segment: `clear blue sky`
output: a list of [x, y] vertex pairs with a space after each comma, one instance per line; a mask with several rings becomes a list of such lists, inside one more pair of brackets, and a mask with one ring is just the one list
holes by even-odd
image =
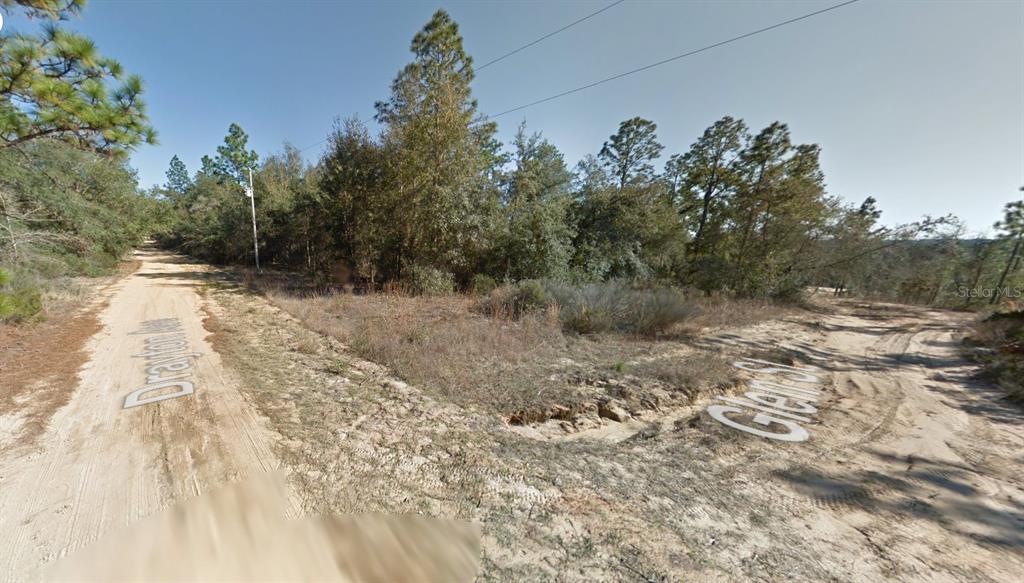
[[[726, 114], [744, 119], [756, 130], [776, 119], [788, 123], [796, 141], [819, 143], [830, 192], [858, 202], [870, 194], [878, 199], [887, 223], [910, 221], [924, 213], [961, 215], [972, 230], [987, 230], [1024, 182], [1024, 5], [1021, 1], [973, 2], [863, 2], [499, 119], [502, 137], [506, 142], [522, 119], [563, 150], [569, 163], [597, 150], [621, 120], [639, 115], [656, 121], [667, 154], [685, 150], [707, 125]], [[408, 42], [439, 6], [447, 9], [460, 24], [467, 49], [480, 64], [593, 11], [609, 2], [375, 2], [313, 1], [279, 2], [90, 0], [83, 16], [70, 25], [94, 38], [101, 50], [145, 78], [147, 104], [161, 144], [142, 148], [131, 157], [144, 186], [162, 182], [169, 158], [177, 153], [194, 172], [202, 155], [214, 151], [232, 121], [244, 126], [261, 156], [277, 150], [286, 141], [303, 148], [324, 139], [335, 116], [372, 118], [374, 101], [385, 97], [394, 74], [409, 60]], [[481, 72], [473, 87], [483, 113], [496, 112], [835, 3], [812, 1], [747, 2], [681, 2], [628, 0], [600, 15]], [[323, 151], [319, 146], [306, 151], [312, 161]]]

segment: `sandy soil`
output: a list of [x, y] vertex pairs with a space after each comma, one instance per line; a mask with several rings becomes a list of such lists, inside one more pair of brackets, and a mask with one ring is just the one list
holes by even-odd
[[[688, 406], [638, 412], [630, 422], [577, 423], [584, 430], [568, 431], [563, 420], [513, 428], [499, 418], [461, 407], [405, 384], [325, 337], [314, 342], [300, 323], [261, 299], [237, 289], [214, 292], [210, 318], [227, 363], [247, 379], [246, 391], [283, 436], [275, 451], [293, 471], [291, 479], [309, 510], [415, 512], [474, 521], [483, 528], [482, 580], [632, 580], [1015, 581], [1024, 567], [1024, 413], [975, 378], [976, 369], [960, 355], [959, 333], [970, 315], [901, 306], [829, 300], [818, 310], [739, 329], [708, 331], [694, 344], [730, 358], [758, 357], [822, 368], [824, 399], [805, 443], [779, 443], [748, 435], [718, 424], [704, 412], [711, 399]], [[694, 347], [679, 346], [681, 359]]]
[[[730, 357], [769, 357], [822, 368], [824, 398], [804, 443], [778, 443], [741, 433], [711, 420], [703, 410], [711, 401], [641, 412], [625, 424], [603, 419], [600, 426], [569, 432], [559, 421], [512, 429], [499, 417], [438, 399], [357, 358], [339, 343], [313, 334], [262, 298], [209, 279], [206, 270], [153, 251], [143, 251], [143, 268], [112, 289], [78, 386], [35, 440], [0, 452], [0, 580], [25, 580], [40, 566], [124, 525], [219, 484], [280, 466], [288, 474], [290, 513], [414, 513], [473, 522], [482, 528], [481, 580], [628, 580], [1017, 581], [1024, 562], [1024, 413], [977, 379], [975, 368], [961, 357], [958, 336], [968, 315], [846, 300], [823, 304], [819, 313], [806, 313], [739, 329], [707, 332], [694, 344]], [[143, 358], [147, 334], [134, 334], [146, 320], [177, 318], [190, 350], [202, 354], [190, 362], [194, 394], [125, 410], [124, 396], [147, 382]]]
[[[33, 410], [35, 418], [46, 417], [45, 430], [30, 440], [5, 449], [0, 460], [0, 580], [19, 581], [38, 576], [39, 566], [90, 542], [106, 532], [152, 514], [178, 500], [201, 493], [212, 486], [278, 467], [265, 430], [206, 339], [197, 287], [204, 277], [203, 269], [153, 249], [138, 252], [143, 267], [101, 293], [109, 304], [98, 317], [103, 328], [85, 345], [89, 361], [80, 369], [78, 387], [60, 399], [46, 399], [54, 406], [48, 411]], [[194, 394], [128, 409], [122, 408], [126, 395], [147, 383], [143, 354], [147, 335], [137, 333], [147, 320], [176, 319], [188, 348], [196, 354], [186, 369], [194, 386]], [[61, 346], [61, 338], [53, 338], [55, 348]], [[37, 398], [30, 392], [23, 400]]]

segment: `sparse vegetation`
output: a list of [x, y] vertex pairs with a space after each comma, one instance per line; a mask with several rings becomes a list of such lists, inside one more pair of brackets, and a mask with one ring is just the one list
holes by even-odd
[[985, 366], [988, 373], [1009, 395], [1014, 400], [1024, 403], [1024, 310], [1017, 310], [996, 313], [975, 324], [970, 342], [985, 348], [985, 352], [975, 353]]
[[[571, 293], [549, 282], [531, 281], [502, 287], [482, 299], [463, 296], [414, 296], [400, 293], [305, 295], [279, 287], [264, 288], [269, 298], [311, 329], [346, 344], [360, 356], [388, 367], [404, 380], [464, 406], [478, 407], [518, 421], [542, 421], [551, 417], [567, 419], [596, 405], [598, 398], [621, 398], [618, 387], [607, 379], [627, 379], [642, 393], [656, 387], [675, 393], [680, 404], [702, 391], [730, 383], [733, 372], [706, 353], [693, 351], [677, 341], [653, 341], [649, 332], [682, 325], [699, 312], [696, 303], [672, 291], [634, 289], [624, 284], [592, 284]], [[609, 324], [597, 330], [579, 328], [579, 319], [565, 319], [564, 313], [594, 312], [607, 308]], [[739, 309], [739, 324], [750, 324], [755, 317]], [[722, 326], [730, 324], [720, 316], [714, 324]], [[266, 281], [252, 280], [257, 287]], [[642, 407], [639, 396], [634, 406]], [[663, 357], [651, 360], [652, 353]]]

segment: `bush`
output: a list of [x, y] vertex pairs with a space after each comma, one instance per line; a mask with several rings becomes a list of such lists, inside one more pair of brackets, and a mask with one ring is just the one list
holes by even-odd
[[1012, 400], [1024, 403], [1024, 347], [1024, 311], [998, 312], [975, 325], [971, 341], [989, 349], [988, 353], [979, 356], [989, 376], [1007, 392]]
[[612, 330], [618, 320], [622, 319], [618, 313], [622, 310], [618, 300], [624, 296], [617, 289], [619, 284], [612, 282], [605, 284], [589, 284], [579, 287], [557, 282], [547, 282], [546, 288], [559, 308], [559, 314], [564, 328], [581, 334], [601, 332]]
[[805, 298], [806, 283], [799, 279], [791, 276], [781, 278], [772, 288], [769, 293], [769, 296], [772, 300], [783, 303], [797, 304], [802, 302]]
[[578, 287], [558, 282], [545, 282], [545, 289], [558, 307], [564, 328], [583, 334], [616, 330], [650, 336], [665, 332], [674, 325], [696, 315], [698, 308], [681, 291], [669, 288], [655, 288], [651, 289], [635, 288], [625, 282], [613, 280], [605, 283], [593, 283]]
[[11, 285], [11, 275], [4, 270], [0, 270], [0, 322], [18, 322], [31, 318], [40, 312], [42, 308], [42, 293], [34, 287], [25, 285]]
[[474, 274], [470, 282], [470, 291], [477, 295], [488, 295], [498, 287], [497, 281], [491, 276], [484, 274]]
[[478, 305], [478, 309], [487, 315], [517, 319], [530, 312], [545, 309], [552, 304], [542, 283], [536, 280], [527, 280], [514, 285], [503, 286], [494, 290]]
[[695, 304], [690, 301], [678, 290], [666, 288], [661, 289], [641, 290], [636, 292], [632, 306], [630, 322], [634, 331], [640, 334], [651, 336], [665, 332], [674, 325], [695, 316], [698, 310]]
[[675, 325], [695, 316], [699, 307], [679, 290], [671, 288], [637, 288], [624, 281], [612, 281], [604, 283], [594, 283], [578, 286], [558, 281], [548, 280], [543, 281], [527, 280], [514, 285], [503, 286], [496, 289], [479, 303], [477, 309], [487, 315], [517, 319], [529, 312], [556, 306], [563, 329], [583, 334], [617, 331], [652, 336], [665, 332]]
[[415, 295], [438, 296], [452, 294], [455, 287], [453, 274], [428, 266], [413, 265], [410, 269], [405, 282], [409, 292]]

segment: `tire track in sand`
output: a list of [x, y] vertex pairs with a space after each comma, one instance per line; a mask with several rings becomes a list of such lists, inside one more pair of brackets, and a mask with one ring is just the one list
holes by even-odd
[[[110, 303], [101, 315], [102, 330], [88, 342], [89, 360], [79, 372], [79, 382], [68, 403], [52, 415], [51, 422], [31, 450], [6, 452], [0, 463], [0, 579], [22, 581], [37, 578], [40, 566], [96, 539], [103, 534], [161, 510], [176, 501], [253, 473], [271, 470], [278, 465], [270, 449], [271, 438], [206, 339], [201, 316], [201, 299], [197, 291], [204, 273], [201, 267], [185, 263], [181, 257], [148, 248], [136, 252], [143, 266], [107, 292]], [[176, 319], [191, 351], [202, 353], [190, 365], [195, 394], [123, 410], [124, 396], [147, 383], [144, 360], [132, 357], [143, 352], [143, 336], [134, 334], [146, 320]]]

